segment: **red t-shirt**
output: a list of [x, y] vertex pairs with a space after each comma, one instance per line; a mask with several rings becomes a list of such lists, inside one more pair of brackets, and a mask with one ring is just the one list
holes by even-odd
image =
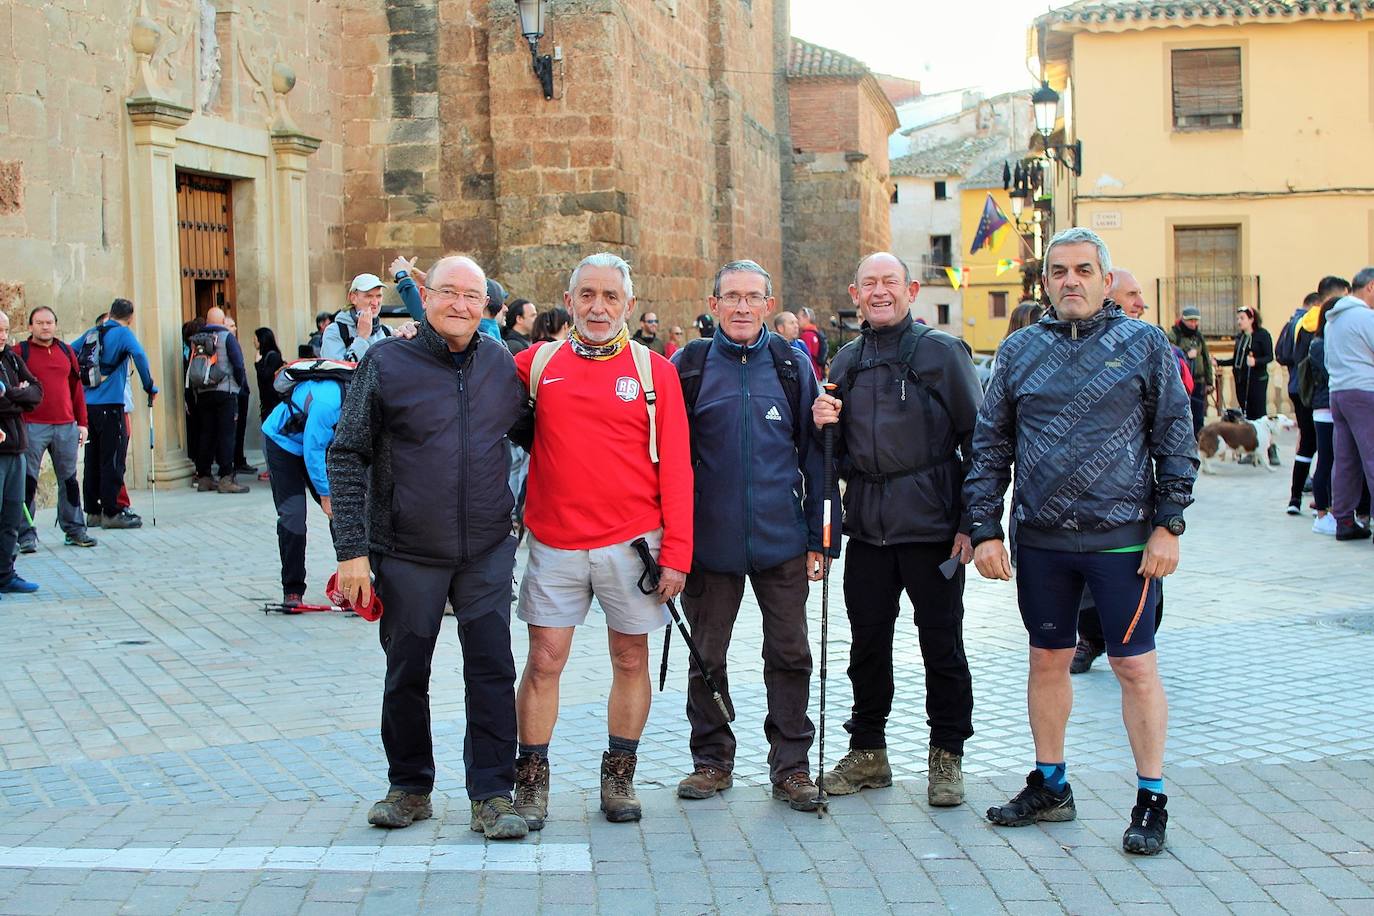
[[88, 426], [88, 420], [84, 389], [78, 377], [75, 357], [62, 347], [57, 340], [45, 347], [30, 339], [25, 347], [17, 343], [12, 345], [18, 355], [23, 356], [26, 348], [29, 354], [25, 363], [43, 387], [43, 398], [34, 410], [23, 415], [25, 422], [32, 424], [65, 424], [74, 422], [83, 427]]
[[[693, 546], [693, 485], [688, 426], [679, 379], [670, 361], [654, 353], [649, 354], [656, 396], [656, 411], [659, 463], [656, 467], [649, 458], [647, 409], [629, 346], [609, 361], [579, 357], [565, 344], [544, 369], [537, 398], [535, 428], [527, 486], [526, 526], [538, 540], [559, 549], [586, 550], [615, 544], [662, 527], [664, 533], [659, 562], [663, 567], [689, 572]], [[528, 387], [531, 363], [542, 342], [515, 355], [521, 381]]]

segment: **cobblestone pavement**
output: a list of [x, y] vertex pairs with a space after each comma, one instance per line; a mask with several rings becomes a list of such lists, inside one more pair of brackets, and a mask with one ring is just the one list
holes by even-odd
[[[441, 770], [433, 820], [389, 834], [365, 825], [366, 806], [387, 788], [377, 726], [383, 664], [373, 625], [349, 616], [266, 616], [259, 605], [279, 596], [271, 502], [264, 484], [246, 496], [159, 492], [157, 527], [102, 533], [94, 551], [63, 547], [49, 511], [38, 516], [44, 545], [18, 565], [43, 591], [0, 600], [0, 810], [0, 914], [82, 913], [783, 912], [951, 911], [978, 913], [1235, 912], [1374, 913], [1374, 684], [1368, 674], [1374, 634], [1370, 543], [1340, 544], [1309, 532], [1311, 520], [1284, 516], [1288, 466], [1280, 474], [1233, 466], [1200, 481], [1179, 574], [1169, 580], [1160, 658], [1171, 702], [1169, 851], [1154, 860], [1124, 856], [1118, 844], [1134, 789], [1115, 680], [1103, 661], [1079, 679], [1067, 756], [1081, 816], [1073, 823], [1006, 831], [991, 829], [979, 812], [1015, 792], [1033, 758], [1024, 710], [1025, 640], [1009, 584], [969, 580], [965, 631], [978, 705], [965, 763], [969, 804], [937, 812], [924, 803], [925, 732], [920, 654], [908, 611], [898, 639], [897, 705], [888, 735], [897, 784], [833, 802], [828, 818], [792, 812], [768, 797], [757, 609], [748, 596], [730, 656], [740, 746], [736, 787], [721, 799], [681, 803], [672, 789], [689, 767], [682, 707], [687, 654], [676, 638], [669, 689], [657, 696], [640, 754], [639, 789], [647, 814], [639, 825], [607, 825], [597, 811], [597, 777], [609, 676], [599, 615], [579, 634], [564, 682], [563, 709], [553, 746], [554, 790], [549, 826], [529, 842], [486, 846], [467, 826], [460, 748], [464, 715], [456, 636], [448, 626], [436, 658], [432, 710]], [[848, 648], [837, 566], [834, 574], [826, 755], [831, 763], [844, 752]], [[310, 565], [315, 596], [331, 565], [323, 516], [312, 514]], [[812, 589], [812, 644], [818, 648], [820, 588]], [[514, 633], [518, 662], [526, 645], [518, 623]], [[134, 495], [150, 522], [148, 493]]]

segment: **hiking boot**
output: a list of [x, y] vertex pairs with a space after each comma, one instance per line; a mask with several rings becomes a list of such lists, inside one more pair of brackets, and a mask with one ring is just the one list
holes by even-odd
[[505, 796], [499, 796], [479, 801], [471, 801], [471, 814], [470, 829], [475, 832], [481, 832], [488, 840], [518, 839], [527, 836], [530, 829], [525, 819], [517, 813], [510, 799]]
[[303, 594], [287, 592], [283, 597], [283, 605], [287, 607], [296, 607], [303, 603]]
[[1057, 822], [1071, 821], [1077, 817], [1071, 786], [1066, 783], [1062, 793], [1056, 793], [1045, 785], [1043, 773], [1037, 768], [1028, 774], [1026, 787], [1005, 805], [990, 807], [986, 813], [987, 819], [995, 825], [1010, 827], [1026, 826], [1040, 821]]
[[706, 799], [732, 787], [733, 781], [732, 773], [708, 764], [696, 763], [692, 774], [680, 781], [677, 791], [678, 797], [685, 799]]
[[637, 755], [605, 751], [603, 755], [601, 770], [601, 808], [608, 821], [616, 823], [639, 821], [642, 815], [641, 805], [634, 792], [633, 780], [637, 761]]
[[550, 765], [547, 757], [540, 755], [528, 755], [517, 758], [514, 799], [514, 809], [525, 821], [530, 831], [540, 830], [544, 825], [547, 815], [550, 780]]
[[787, 801], [791, 810], [802, 811], [815, 811], [818, 806], [819, 789], [806, 771], [796, 771], [772, 786], [772, 799]]
[[889, 787], [892, 783], [892, 775], [885, 747], [871, 750], [852, 749], [841, 759], [831, 771], [824, 773], [822, 778], [824, 789], [828, 795], [845, 795], [857, 793], [860, 789]]
[[210, 475], [205, 475], [198, 477], [195, 486], [197, 492], [213, 492], [217, 489], [214, 477]]
[[97, 545], [97, 541], [85, 531], [66, 534], [64, 540], [65, 546], [86, 547], [93, 547]]
[[959, 806], [964, 800], [964, 784], [961, 766], [962, 756], [932, 745], [929, 749], [928, 760], [928, 801], [932, 806], [943, 807]]
[[1081, 674], [1090, 670], [1095, 659], [1105, 652], [1105, 644], [1100, 643], [1080, 638], [1077, 644], [1069, 669], [1071, 674]]
[[258, 470], [256, 466], [249, 464], [246, 460], [236, 462], [235, 467], [235, 473], [256, 474]]
[[85, 517], [87, 528], [98, 527], [102, 527], [103, 517], [99, 511], [93, 513], [89, 512], [85, 513]]
[[134, 529], [141, 528], [142, 522], [140, 518], [121, 512], [119, 515], [106, 517], [101, 521], [100, 526], [103, 529]]
[[219, 480], [217, 487], [217, 492], [222, 493], [232, 493], [236, 494], [250, 492], [247, 486], [238, 484], [232, 476], [222, 476]]
[[1163, 851], [1166, 844], [1165, 837], [1168, 815], [1166, 809], [1167, 795], [1153, 793], [1143, 788], [1138, 790], [1136, 805], [1132, 808], [1131, 821], [1123, 836], [1123, 849], [1129, 853], [1144, 855], [1156, 855]]
[[1369, 529], [1358, 524], [1353, 519], [1337, 520], [1335, 535], [1336, 540], [1341, 541], [1358, 540], [1371, 537], [1371, 533]]
[[21, 554], [32, 554], [37, 552], [37, 541], [23, 541], [18, 544], [18, 549]]
[[383, 800], [376, 802], [369, 811], [368, 822], [375, 826], [390, 828], [402, 828], [410, 826], [413, 822], [430, 818], [433, 813], [429, 794], [415, 794], [392, 788]]

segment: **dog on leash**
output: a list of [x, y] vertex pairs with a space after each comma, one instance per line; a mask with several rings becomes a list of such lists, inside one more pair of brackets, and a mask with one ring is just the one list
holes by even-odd
[[1238, 464], [1244, 463], [1247, 456], [1251, 456], [1251, 463], [1269, 471], [1273, 470], [1266, 460], [1267, 451], [1281, 429], [1290, 429], [1296, 424], [1286, 416], [1281, 414], [1253, 420], [1235, 419], [1229, 418], [1206, 424], [1198, 434], [1198, 449], [1202, 472], [1214, 475], [1216, 462], [1233, 461]]

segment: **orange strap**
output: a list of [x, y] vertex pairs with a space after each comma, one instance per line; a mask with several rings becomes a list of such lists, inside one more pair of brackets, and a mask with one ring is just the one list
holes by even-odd
[[1123, 645], [1129, 643], [1135, 628], [1139, 621], [1147, 599], [1151, 582], [1150, 578], [1145, 578], [1139, 602], [1133, 618], [1122, 640]]

